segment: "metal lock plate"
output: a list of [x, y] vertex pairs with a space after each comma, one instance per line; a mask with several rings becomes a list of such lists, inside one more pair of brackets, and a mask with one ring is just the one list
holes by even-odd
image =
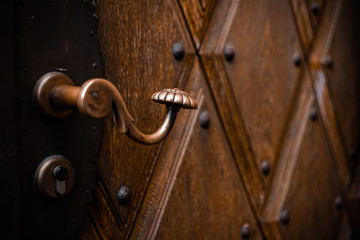
[[[3, 93], [14, 96], [3, 98], [6, 105], [5, 111], [13, 111], [11, 119], [3, 124], [3, 129], [9, 128], [3, 142], [9, 141], [9, 159], [17, 163], [12, 179], [15, 187], [8, 202], [13, 203], [12, 210], [6, 211], [5, 215], [14, 216], [15, 230], [8, 230], [14, 233], [14, 237], [0, 236], [4, 239], [76, 239], [83, 223], [89, 213], [88, 205], [93, 201], [92, 191], [96, 185], [96, 163], [99, 155], [103, 133], [103, 119], [91, 119], [81, 115], [78, 111], [73, 111], [67, 118], [59, 120], [48, 117], [40, 112], [33, 100], [33, 90], [38, 79], [46, 73], [55, 71], [64, 73], [72, 79], [75, 86], [81, 85], [88, 79], [105, 77], [97, 34], [97, 19], [95, 13], [94, 1], [60, 1], [16, 1], [14, 9], [8, 12], [13, 12], [14, 27], [10, 34], [20, 38], [14, 40], [14, 54], [6, 54], [12, 59], [15, 66], [10, 72], [15, 74], [11, 81], [3, 81], [4, 86], [12, 87]], [[54, 192], [57, 184], [50, 169], [46, 175], [41, 174], [45, 158], [60, 154], [68, 158], [76, 171], [76, 183], [71, 187], [65, 184], [65, 192], [59, 197]], [[71, 184], [71, 174], [69, 169], [66, 184]], [[37, 183], [34, 183], [34, 175], [37, 171]], [[46, 185], [52, 192], [48, 195]], [[59, 191], [63, 191], [62, 187], [60, 182]], [[8, 197], [5, 191], [4, 197]], [[50, 196], [46, 198], [41, 195]]]
[[75, 179], [75, 171], [70, 161], [64, 157], [60, 155], [55, 155], [49, 157], [42, 161], [37, 170], [34, 179], [35, 183], [35, 187], [39, 194], [45, 197], [52, 198], [60, 198], [64, 197], [69, 194], [74, 185]]

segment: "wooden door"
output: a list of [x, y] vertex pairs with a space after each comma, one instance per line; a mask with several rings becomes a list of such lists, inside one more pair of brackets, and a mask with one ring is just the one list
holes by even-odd
[[[358, 120], [360, 116], [359, 102], [359, 3], [355, 0], [158, 0], [117, 1], [98, 0], [96, 12], [99, 17], [98, 33], [107, 78], [117, 86], [138, 126], [146, 132], [154, 131], [165, 114], [165, 110], [148, 100], [152, 93], [166, 87], [176, 87], [188, 91], [198, 102], [198, 111], [181, 111], [173, 130], [164, 142], [150, 146], [138, 144], [116, 131], [111, 116], [106, 119], [102, 148], [98, 163], [99, 176], [90, 215], [84, 224], [79, 239], [329, 239], [356, 239], [359, 227], [360, 173], [356, 163], [360, 149]], [[129, 202], [118, 202], [119, 189], [124, 192]]]

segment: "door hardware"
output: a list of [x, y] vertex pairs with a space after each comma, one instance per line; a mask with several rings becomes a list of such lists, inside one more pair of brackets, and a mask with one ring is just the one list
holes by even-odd
[[64, 197], [70, 193], [75, 181], [75, 171], [70, 161], [64, 157], [60, 155], [54, 155], [49, 157], [42, 161], [37, 170], [35, 174], [35, 187], [38, 192], [43, 196], [50, 198], [60, 198]]
[[65, 193], [66, 191], [66, 179], [68, 176], [68, 172], [67, 168], [60, 165], [59, 165], [55, 167], [53, 171], [53, 175], [55, 179], [55, 190], [57, 194], [61, 195]]
[[113, 110], [118, 128], [121, 133], [125, 133], [135, 141], [144, 144], [155, 144], [163, 140], [169, 133], [174, 125], [177, 113], [181, 108], [192, 109], [196, 109], [197, 105], [196, 100], [191, 97], [185, 92], [175, 88], [171, 89], [165, 89], [153, 94], [151, 98], [156, 102], [166, 104], [167, 114], [160, 128], [153, 133], [148, 135], [141, 132], [134, 124], [134, 120], [128, 111], [126, 106], [120, 93], [112, 83], [104, 79], [100, 78], [91, 79], [85, 82], [81, 87], [75, 86], [72, 80], [65, 74], [58, 72], [49, 72], [41, 77], [35, 85], [34, 94], [34, 99], [37, 106], [47, 115], [57, 118], [63, 118], [71, 114], [72, 109], [77, 109], [84, 115], [94, 118], [102, 118], [109, 114], [110, 111]]

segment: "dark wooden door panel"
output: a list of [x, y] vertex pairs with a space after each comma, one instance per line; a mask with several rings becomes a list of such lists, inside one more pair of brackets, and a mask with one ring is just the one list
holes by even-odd
[[[233, 62], [224, 62], [225, 69], [234, 94], [237, 106], [244, 120], [244, 123], [259, 171], [261, 171], [261, 165], [266, 161], [272, 168], [276, 163], [276, 159], [283, 132], [294, 92], [301, 70], [301, 62], [292, 62], [302, 58], [301, 49], [291, 11], [288, 1], [241, 1], [236, 12], [224, 44], [224, 48], [233, 48], [236, 53]], [[269, 178], [264, 178], [266, 185], [268, 185]], [[238, 26], [247, 26], [242, 28]]]
[[[242, 229], [250, 226], [249, 239], [262, 239], [242, 184], [240, 176], [230, 150], [210, 94], [198, 61], [196, 61], [189, 78], [188, 91], [194, 96], [198, 96], [199, 109], [197, 113], [183, 114], [179, 120], [177, 127], [171, 136], [167, 139], [154, 171], [149, 187], [145, 196], [141, 210], [133, 231], [132, 239], [218, 239], [224, 236], [229, 239], [241, 239]], [[204, 123], [204, 113], [210, 124], [206, 127]]]
[[[356, 121], [358, 114], [357, 84], [356, 55], [355, 13], [357, 8], [352, 0], [338, 1], [334, 0], [312, 1], [303, 0], [249, 1], [226, 0], [218, 1], [138, 1], [129, 3], [100, 1], [100, 37], [108, 78], [118, 86], [141, 128], [150, 131], [155, 129], [157, 122], [148, 122], [149, 115], [157, 119], [165, 115], [154, 105], [145, 106], [147, 96], [159, 88], [177, 86], [187, 89], [199, 102], [198, 112], [183, 112], [166, 142], [151, 147], [135, 144], [114, 132], [111, 119], [107, 119], [98, 185], [95, 195], [95, 203], [81, 236], [85, 239], [92, 237], [106, 239], [121, 238], [144, 239], [240, 239], [244, 224], [251, 226], [250, 239], [344, 239], [356, 224], [356, 215], [350, 214], [358, 202], [357, 179], [351, 180], [350, 167], [356, 164], [348, 161], [349, 155], [356, 159], [358, 140]], [[133, 195], [129, 205], [120, 206], [116, 200], [116, 192], [121, 185], [130, 186]], [[185, 58], [177, 62], [172, 55], [172, 45], [178, 41], [185, 47]], [[204, 128], [200, 126], [199, 118], [206, 110], [211, 124]], [[350, 194], [343, 207], [341, 203], [350, 189]]]
[[[81, 36], [93, 43], [99, 39], [107, 79], [115, 85], [121, 94], [137, 126], [147, 134], [156, 130], [167, 112], [149, 99], [159, 89], [176, 87], [188, 91], [199, 103], [196, 111], [181, 111], [171, 133], [163, 142], [153, 145], [141, 145], [119, 133], [113, 114], [106, 117], [101, 153], [98, 160], [98, 175], [89, 216], [84, 222], [79, 239], [322, 239], [334, 239], [359, 238], [360, 169], [358, 161], [360, 148], [359, 107], [359, 23], [360, 3], [356, 0], [152, 0], [101, 0], [87, 1], [72, 5], [63, 0], [55, 0], [41, 6], [48, 15], [47, 6], [64, 20], [68, 9], [89, 8], [87, 15], [93, 20], [99, 18], [99, 33], [85, 29], [86, 35], [71, 34], [70, 39], [77, 41]], [[37, 154], [35, 148], [26, 143], [26, 135], [36, 129], [21, 133], [16, 130], [25, 116], [18, 116], [16, 109], [28, 111], [32, 105], [30, 84], [26, 83], [25, 105], [17, 100], [19, 96], [6, 97], [14, 107], [4, 104], [0, 105], [8, 114], [2, 120], [8, 129], [0, 129], [4, 161], [20, 158], [10, 164], [4, 163], [2, 173], [15, 172], [14, 177], [6, 175], [3, 202], [10, 207], [6, 214], [15, 213], [13, 218], [7, 217], [15, 229], [22, 229], [15, 222], [31, 222], [25, 228], [32, 230], [31, 219], [17, 219], [23, 215], [16, 196], [33, 190], [33, 182], [15, 167], [20, 164], [25, 170], [27, 161], [22, 161], [27, 152]], [[8, 15], [11, 39], [7, 41], [12, 67], [5, 75], [15, 79], [39, 64], [32, 61], [17, 74], [17, 58], [31, 55], [29, 37], [36, 39], [36, 45], [45, 46], [40, 40], [48, 33], [42, 32], [29, 34], [21, 28], [21, 18], [27, 19], [26, 31], [45, 19], [38, 15], [39, 8], [31, 8], [21, 2], [14, 6], [14, 16]], [[58, 227], [71, 226], [61, 234], [77, 234], [78, 225], [68, 222]], [[118, 190], [123, 186], [130, 192], [127, 202], [118, 200]], [[2, 84], [16, 94], [18, 81]], [[94, 73], [102, 69], [102, 65], [84, 62]], [[84, 132], [82, 137], [101, 133], [94, 128]], [[49, 25], [55, 36], [64, 26], [59, 26], [59, 31]], [[14, 41], [14, 35], [21, 30], [19, 42]], [[51, 204], [59, 206], [66, 203], [65, 199]], [[87, 201], [92, 199], [90, 192], [85, 191]], [[20, 137], [24, 142], [20, 147], [16, 145]], [[24, 191], [17, 187], [18, 183], [24, 183]], [[9, 149], [22, 150], [11, 154]], [[75, 59], [83, 59], [78, 53]], [[44, 211], [36, 217], [48, 214]]]
[[261, 222], [263, 223], [265, 234], [269, 239], [282, 239], [282, 235], [287, 239], [338, 239], [342, 224], [344, 223], [344, 227], [348, 228], [345, 218], [345, 214], [342, 205], [342, 195], [336, 165], [326, 137], [325, 130], [321, 120], [320, 114], [312, 88], [308, 71], [306, 71], [302, 79], [302, 83], [292, 115], [289, 127], [285, 136], [282, 153], [280, 155], [278, 168], [275, 173], [274, 179], [264, 210]]
[[251, 146], [248, 140], [248, 135], [244, 127], [244, 123], [243, 118], [237, 104], [234, 89], [230, 83], [228, 75], [226, 71], [224, 56], [225, 42], [234, 20], [239, 8], [239, 1], [220, 1], [217, 5], [210, 23], [208, 31], [200, 50], [200, 58], [206, 74], [216, 105], [227, 135], [231, 149], [234, 154], [238, 169], [240, 170], [243, 181], [251, 203], [256, 211], [259, 211], [264, 200], [263, 187], [263, 183], [259, 173]]
[[325, 5], [327, 1], [325, 0], [310, 1], [308, 0], [290, 0], [293, 8], [293, 12], [297, 26], [298, 30], [303, 46], [305, 52], [308, 52], [311, 48], [316, 35], [317, 28], [320, 20], [322, 17], [324, 11]]
[[196, 49], [199, 49], [211, 18], [213, 12], [215, 8], [218, 1], [216, 0], [180, 0], [179, 2], [183, 11], [185, 20], [187, 21], [188, 27], [194, 42]]
[[335, 105], [335, 108], [338, 119], [343, 140], [349, 157], [354, 160], [356, 154], [360, 149], [360, 128], [358, 122], [360, 116], [360, 112], [358, 108], [360, 104], [360, 96], [357, 89], [360, 89], [360, 83], [358, 80], [360, 73], [360, 69], [352, 66], [359, 66], [360, 63], [359, 54], [360, 56], [359, 37], [358, 33], [360, 29], [357, 23], [360, 19], [358, 9], [360, 9], [360, 5], [358, 1], [345, 0], [340, 10], [339, 17], [332, 38], [329, 38], [329, 47], [324, 54], [327, 75]]
[[[282, 226], [282, 230], [285, 232], [285, 236], [289, 239], [338, 239], [341, 222], [343, 219], [343, 212], [341, 208], [340, 202], [342, 198], [330, 150], [327, 143], [321, 122], [320, 120], [312, 120], [309, 116], [307, 121], [304, 125], [303, 139], [298, 149], [298, 154], [289, 185], [289, 189], [286, 195], [284, 203], [281, 210], [280, 219], [283, 211], [287, 211], [289, 220], [287, 225]], [[315, 102], [313, 101], [310, 108], [310, 112], [306, 112], [307, 117], [311, 114], [311, 111], [318, 111]]]
[[[157, 104], [150, 100], [151, 95], [159, 89], [177, 87], [182, 88], [185, 82], [194, 58], [194, 50], [179, 7], [175, 1], [108, 1], [98, 1], [99, 29], [99, 35], [107, 78], [117, 86], [130, 112], [134, 118], [137, 126], [146, 133], [150, 133], [156, 130], [165, 116], [165, 111]], [[125, 237], [138, 208], [156, 159], [162, 144], [147, 146], [136, 143], [117, 131], [111, 116], [105, 122], [105, 130], [102, 151], [99, 161], [99, 168], [100, 178], [99, 183], [104, 191], [97, 192], [96, 198], [105, 199], [99, 205], [107, 209], [106, 205], [110, 206], [110, 215], [114, 215], [118, 222], [108, 231], [111, 237], [111, 231], [121, 232], [113, 236]], [[117, 200], [117, 193], [119, 188], [124, 185], [130, 188], [132, 197], [131, 204], [125, 205], [120, 205]], [[175, 60], [172, 53], [172, 47], [177, 42], [183, 45], [185, 52], [184, 60], [180, 61]], [[98, 209], [93, 209], [93, 218], [96, 224], [102, 224], [107, 221], [112, 222], [112, 218], [108, 218]]]

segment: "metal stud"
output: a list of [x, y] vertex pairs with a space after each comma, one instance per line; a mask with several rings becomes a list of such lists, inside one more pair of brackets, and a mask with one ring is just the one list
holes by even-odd
[[315, 1], [311, 3], [311, 9], [314, 15], [317, 16], [319, 12], [319, 6], [317, 2]]
[[342, 208], [343, 203], [342, 198], [341, 196], [337, 196], [334, 201], [335, 207], [337, 210], [341, 210]]
[[296, 67], [299, 67], [300, 66], [302, 62], [302, 58], [300, 54], [299, 53], [295, 53], [293, 57], [293, 62]]
[[209, 127], [210, 121], [210, 117], [208, 112], [206, 111], [205, 111], [201, 113], [199, 117], [199, 123], [201, 127], [205, 129]]
[[332, 69], [333, 67], [333, 61], [331, 57], [329, 56], [327, 56], [326, 60], [325, 58], [325, 63], [328, 69]]
[[183, 59], [185, 55], [185, 51], [184, 46], [180, 43], [175, 43], [173, 46], [172, 50], [174, 58], [179, 61]]
[[243, 239], [248, 239], [250, 237], [251, 233], [251, 226], [247, 223], [245, 223], [242, 227], [241, 231], [241, 235]]
[[229, 47], [225, 47], [224, 51], [224, 55], [225, 59], [229, 62], [233, 61], [233, 60], [235, 56], [235, 50], [233, 48]]
[[89, 34], [92, 38], [93, 37], [95, 36], [95, 32], [92, 30], [90, 30]]
[[310, 110], [309, 116], [312, 121], [316, 121], [318, 116], [317, 115], [317, 109], [314, 107], [313, 106]]
[[270, 164], [268, 160], [266, 160], [262, 162], [261, 166], [263, 174], [266, 176], [269, 174], [270, 170]]
[[118, 202], [122, 205], [125, 205], [129, 203], [131, 196], [131, 192], [130, 188], [124, 185], [122, 185], [119, 189], [117, 194], [117, 198]]
[[282, 223], [282, 224], [286, 225], [288, 224], [290, 219], [289, 220], [289, 215], [287, 210], [283, 210], [280, 215], [280, 220]]
[[352, 147], [349, 151], [349, 154], [348, 155], [350, 160], [355, 161], [357, 158], [357, 151], [353, 148]]

